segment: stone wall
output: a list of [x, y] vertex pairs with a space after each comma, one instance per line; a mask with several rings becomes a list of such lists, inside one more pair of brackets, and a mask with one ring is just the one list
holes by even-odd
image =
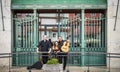
[[[107, 22], [107, 45], [108, 43], [107, 48], [107, 52], [112, 53], [120, 53], [120, 27], [119, 29], [120, 25], [120, 13], [119, 15], [120, 11], [120, 5], [119, 7], [117, 16], [119, 16], [117, 18], [116, 29], [114, 32], [115, 18], [116, 14], [117, 4], [118, 0], [108, 0], [108, 4], [107, 17], [108, 17]], [[119, 59], [117, 58], [112, 58], [110, 59], [111, 65], [110, 63], [111, 68], [120, 68], [120, 57]], [[107, 67], [109, 63], [108, 64], [108, 59], [107, 62]]]
[[[3, 24], [2, 20], [1, 7], [1, 3], [0, 6], [0, 53], [8, 53], [9, 52], [10, 54], [11, 50], [11, 15], [10, 4], [11, 0], [2, 0], [2, 5], [3, 17], [5, 29], [5, 31], [3, 31], [3, 27], [2, 23]], [[4, 58], [5, 59], [0, 59], [0, 64], [8, 64], [8, 59]]]

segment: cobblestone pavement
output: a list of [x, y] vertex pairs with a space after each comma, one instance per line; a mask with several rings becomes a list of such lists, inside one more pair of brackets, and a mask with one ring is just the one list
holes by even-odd
[[[87, 72], [88, 68], [88, 67], [72, 66], [68, 66], [70, 67], [67, 67], [66, 71], [58, 71], [61, 72], [67, 72], [68, 69], [69, 71], [70, 72]], [[110, 70], [105, 67], [101, 66], [98, 66], [94, 67], [89, 67], [89, 72], [109, 72], [107, 71]], [[10, 70], [10, 72], [30, 72], [30, 71], [27, 70], [26, 67], [11, 67]], [[9, 67], [7, 66], [0, 66], [0, 72], [9, 72]], [[111, 68], [110, 71], [111, 72], [120, 72], [120, 69], [116, 69], [114, 68], [115, 69]], [[42, 72], [46, 72], [46, 71], [33, 69], [32, 68], [31, 72]], [[56, 72], [58, 72], [57, 70]], [[51, 71], [49, 71], [49, 72], [50, 72]], [[47, 71], [47, 72], [48, 72], [48, 71]]]

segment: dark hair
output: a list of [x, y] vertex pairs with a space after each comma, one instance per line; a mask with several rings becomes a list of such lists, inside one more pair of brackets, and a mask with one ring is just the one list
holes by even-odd
[[59, 41], [55, 41], [53, 45], [56, 46], [56, 42], [59, 43], [57, 42]]
[[51, 39], [48, 40], [51, 42]]
[[53, 44], [50, 38], [49, 41], [51, 45], [52, 47], [53, 45]]

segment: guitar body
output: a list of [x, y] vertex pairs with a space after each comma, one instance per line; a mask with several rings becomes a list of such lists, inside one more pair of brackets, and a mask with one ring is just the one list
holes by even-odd
[[61, 50], [64, 52], [68, 52], [69, 50], [69, 48], [65, 46], [62, 46]]
[[62, 51], [66, 53], [69, 52], [69, 44], [70, 46], [69, 42], [66, 42], [66, 40], [63, 44], [63, 46], [61, 48]]

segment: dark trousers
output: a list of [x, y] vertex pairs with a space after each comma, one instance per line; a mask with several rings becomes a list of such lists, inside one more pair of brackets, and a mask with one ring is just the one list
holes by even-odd
[[43, 53], [39, 54], [39, 61], [42, 56], [42, 63], [45, 64], [47, 63], [48, 59], [48, 53]]
[[59, 55], [59, 63], [63, 63], [63, 70], [67, 69], [66, 68], [67, 63], [67, 59], [68, 53], [61, 53], [57, 54]]

